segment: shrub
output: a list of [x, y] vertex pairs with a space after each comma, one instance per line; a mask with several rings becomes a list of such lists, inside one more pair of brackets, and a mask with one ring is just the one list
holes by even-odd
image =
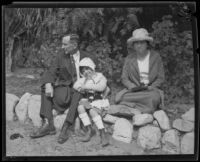
[[157, 21], [153, 23], [152, 28], [153, 28], [152, 35], [154, 37], [154, 41], [152, 45], [155, 49], [159, 51], [163, 60], [165, 71], [165, 83], [163, 87], [165, 92], [165, 98], [167, 103], [171, 102], [190, 103], [194, 103], [194, 68], [193, 59], [192, 36], [192, 31], [185, 31], [179, 34], [177, 27], [177, 23], [172, 21], [172, 16], [168, 15], [169, 16], [164, 16], [160, 22]]
[[[123, 55], [115, 48], [114, 50], [108, 42], [104, 37], [102, 37], [98, 40], [96, 40], [89, 44], [85, 49], [87, 51], [96, 58], [97, 67], [97, 71], [101, 71], [108, 79], [109, 84], [110, 83], [112, 82], [116, 83], [120, 83], [120, 80], [122, 68], [124, 60]], [[114, 55], [113, 59], [112, 57], [111, 59], [111, 55]]]

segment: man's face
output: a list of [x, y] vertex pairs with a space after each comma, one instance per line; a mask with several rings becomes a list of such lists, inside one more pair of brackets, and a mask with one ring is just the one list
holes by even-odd
[[62, 49], [66, 50], [65, 51], [65, 54], [69, 54], [73, 52], [71, 51], [73, 51], [77, 48], [76, 47], [75, 43], [70, 42], [72, 41], [66, 41], [68, 40], [64, 39], [62, 41]]

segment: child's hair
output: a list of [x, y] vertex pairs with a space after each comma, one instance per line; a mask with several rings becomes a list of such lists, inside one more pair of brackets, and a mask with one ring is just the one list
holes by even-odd
[[96, 66], [92, 59], [88, 57], [86, 57], [82, 59], [79, 63], [79, 65], [80, 73], [83, 74], [84, 70], [87, 69], [91, 69], [91, 71], [95, 71], [95, 68]]
[[89, 70], [93, 71], [93, 69], [87, 66], [80, 66], [80, 72], [83, 76], [83, 74], [86, 69], [91, 69]]

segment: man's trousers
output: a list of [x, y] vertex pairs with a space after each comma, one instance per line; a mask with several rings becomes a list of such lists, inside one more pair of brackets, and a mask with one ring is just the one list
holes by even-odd
[[77, 108], [80, 100], [82, 96], [79, 92], [76, 91], [72, 88], [68, 86], [60, 86], [54, 87], [53, 98], [51, 97], [47, 97], [45, 94], [45, 86], [42, 86], [41, 89], [41, 106], [40, 113], [41, 117], [44, 117], [50, 120], [53, 119], [53, 115], [52, 110], [54, 109], [59, 112], [63, 114], [66, 109], [69, 109], [67, 115], [65, 122], [67, 121], [68, 122], [72, 124], [77, 116]]

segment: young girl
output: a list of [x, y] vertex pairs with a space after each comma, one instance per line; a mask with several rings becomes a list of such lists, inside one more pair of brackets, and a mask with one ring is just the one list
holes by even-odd
[[102, 73], [96, 72], [95, 71], [95, 67], [96, 67], [93, 61], [89, 58], [84, 58], [79, 62], [80, 72], [82, 78], [76, 81], [73, 87], [75, 89], [83, 94], [83, 98], [81, 99], [79, 103], [78, 110], [79, 116], [81, 120], [87, 131], [86, 135], [80, 140], [84, 142], [85, 142], [89, 141], [93, 134], [92, 128], [91, 125], [91, 121], [88, 115], [88, 112], [100, 132], [102, 146], [105, 146], [109, 144], [109, 139], [108, 135], [105, 131], [104, 125], [102, 119], [100, 115], [103, 109], [109, 106], [109, 104], [108, 99], [103, 99], [103, 92], [106, 90], [107, 86], [107, 80]]

